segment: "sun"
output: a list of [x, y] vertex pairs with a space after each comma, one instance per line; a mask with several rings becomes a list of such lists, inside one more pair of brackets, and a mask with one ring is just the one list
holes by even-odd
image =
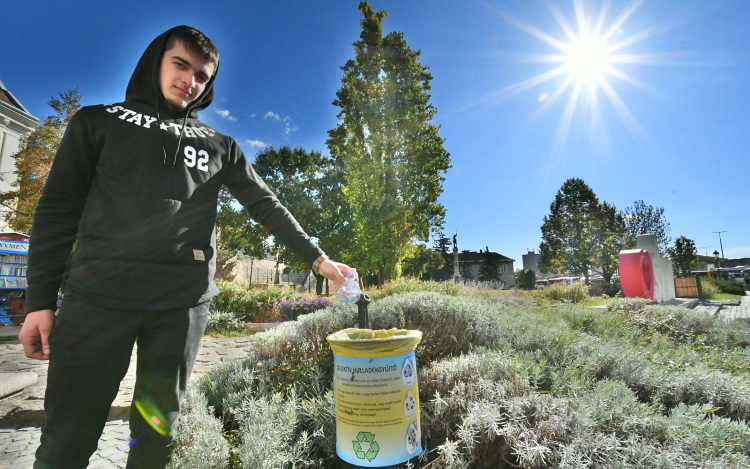
[[[556, 148], [565, 142], [575, 113], [583, 113], [589, 121], [590, 134], [594, 136], [603, 127], [601, 105], [607, 102], [634, 136], [645, 142], [649, 139], [617, 89], [624, 85], [650, 91], [650, 87], [633, 76], [635, 65], [668, 65], [674, 54], [643, 51], [648, 44], [644, 40], [664, 30], [661, 25], [649, 25], [642, 20], [637, 21], [646, 29], [629, 31], [630, 20], [644, 0], [632, 0], [614, 13], [611, 0], [573, 0], [573, 19], [568, 18], [560, 9], [557, 2], [545, 2], [558, 27], [540, 26], [520, 20], [491, 5], [486, 5], [503, 20], [541, 41], [539, 52], [514, 53], [515, 62], [543, 63], [552, 64], [548, 70], [497, 90], [461, 108], [457, 113], [490, 102], [490, 98], [503, 98], [537, 89], [538, 93], [535, 97], [541, 106], [532, 120], [551, 109], [559, 102], [564, 103], [555, 141]], [[639, 51], [632, 51], [637, 44]], [[598, 10], [591, 5], [599, 5]]]
[[569, 49], [565, 51], [564, 59], [571, 74], [579, 82], [588, 86], [595, 86], [596, 82], [604, 80], [607, 74], [611, 73], [612, 69], [610, 54], [605, 41], [600, 38], [584, 36], [575, 38], [571, 43]]

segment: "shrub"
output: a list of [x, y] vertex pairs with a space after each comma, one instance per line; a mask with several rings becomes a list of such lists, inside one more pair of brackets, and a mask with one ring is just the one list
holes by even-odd
[[257, 315], [277, 308], [282, 301], [300, 298], [300, 295], [292, 291], [272, 287], [267, 289], [256, 289], [250, 290], [231, 282], [217, 281], [216, 283], [220, 293], [212, 301], [211, 310], [219, 312], [230, 313], [241, 322], [252, 322]]
[[[735, 375], [713, 368], [700, 352], [704, 349], [727, 353], [726, 360], [747, 360], [750, 325], [739, 321], [729, 323], [691, 311], [649, 306], [643, 299], [615, 299], [605, 311], [584, 310], [572, 303], [555, 308], [530, 307], [511, 295], [488, 296], [486, 291], [453, 297], [427, 292], [416, 292], [379, 299], [369, 307], [373, 329], [396, 327], [422, 330], [423, 339], [417, 350], [424, 455], [422, 463], [432, 468], [501, 467], [545, 468], [612, 467], [712, 468], [747, 467], [750, 463], [750, 381], [746, 373]], [[249, 338], [250, 352], [247, 361], [222, 364], [190, 385], [203, 395], [207, 416], [213, 407], [242, 467], [299, 467], [336, 468], [332, 383], [332, 355], [325, 338], [329, 333], [355, 325], [356, 306], [337, 304]], [[187, 449], [177, 449], [178, 458], [185, 457]]]
[[713, 282], [708, 279], [701, 277], [700, 282], [701, 280], [701, 290], [705, 299], [712, 299], [717, 298], [720, 293], [722, 293], [721, 289]]
[[604, 295], [611, 297], [616, 297], [618, 294], [622, 296], [622, 291], [620, 282], [618, 281], [616, 282], [604, 283], [596, 284], [592, 284], [589, 289], [589, 295], [594, 297], [598, 297]]
[[523, 285], [526, 290], [531, 290], [535, 289], [536, 283], [536, 273], [532, 270], [528, 270], [525, 272]]
[[589, 298], [587, 285], [580, 283], [567, 284], [563, 282], [557, 282], [559, 283], [554, 283], [540, 290], [535, 291], [539, 299], [557, 302], [569, 302], [576, 303], [584, 301]]
[[723, 293], [736, 295], [743, 296], [745, 295], [745, 288], [743, 284], [731, 281], [723, 280], [712, 278], [711, 279], [705, 278], [701, 278], [702, 282], [701, 283], [702, 287], [704, 284], [703, 280], [712, 284], [716, 285]]
[[451, 281], [440, 282], [432, 281], [424, 281], [412, 278], [403, 277], [387, 283], [381, 287], [368, 293], [372, 300], [381, 299], [390, 296], [403, 294], [411, 292], [433, 292], [451, 296], [458, 296], [463, 293], [463, 289], [461, 285]]
[[213, 311], [209, 311], [208, 316], [208, 320], [205, 332], [207, 334], [225, 334], [235, 332], [240, 332], [245, 330], [244, 326], [241, 324], [233, 314], [225, 312]]
[[286, 320], [296, 320], [301, 315], [311, 313], [330, 306], [334, 304], [333, 301], [323, 298], [308, 299], [295, 300], [287, 300], [282, 302], [279, 307], [282, 317]]
[[213, 408], [209, 406], [205, 395], [195, 386], [191, 386], [185, 399], [182, 404], [182, 413], [179, 420], [179, 430], [175, 439], [175, 449], [167, 469], [223, 469], [228, 467], [230, 443], [223, 436], [222, 422], [213, 415]]

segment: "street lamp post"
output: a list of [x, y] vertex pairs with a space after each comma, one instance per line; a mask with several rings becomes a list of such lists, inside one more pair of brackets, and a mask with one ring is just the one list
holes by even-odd
[[720, 264], [719, 266], [719, 252], [715, 250], [713, 253], [713, 254], [715, 258], [715, 263], [717, 274], [717, 279], [719, 275]]
[[715, 231], [712, 233], [717, 233], [719, 234], [721, 253], [721, 257], [724, 258], [723, 247], [722, 241], [721, 238], [721, 233], [725, 233], [726, 231], [726, 230], [724, 231]]

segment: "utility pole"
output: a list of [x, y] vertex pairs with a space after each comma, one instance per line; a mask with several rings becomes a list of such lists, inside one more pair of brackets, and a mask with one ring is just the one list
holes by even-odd
[[701, 246], [703, 247], [699, 247], [699, 249], [705, 249], [705, 256], [708, 257], [707, 250], [709, 248], [713, 246]]
[[721, 257], [724, 258], [723, 247], [722, 241], [721, 238], [721, 233], [724, 233], [728, 231], [713, 231], [713, 233], [717, 233], [719, 234], [721, 253]]

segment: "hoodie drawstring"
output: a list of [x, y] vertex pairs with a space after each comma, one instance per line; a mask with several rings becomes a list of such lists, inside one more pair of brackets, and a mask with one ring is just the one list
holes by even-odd
[[188, 107], [182, 124], [180, 135], [178, 139], [178, 144], [174, 155], [173, 162], [171, 168], [174, 168], [180, 148], [182, 138], [184, 134], [187, 118], [190, 111]]

